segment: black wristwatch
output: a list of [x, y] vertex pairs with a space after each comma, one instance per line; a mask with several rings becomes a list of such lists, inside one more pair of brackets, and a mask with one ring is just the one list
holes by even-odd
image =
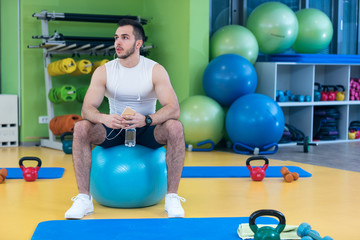
[[146, 127], [149, 127], [152, 123], [152, 118], [148, 115], [145, 116], [145, 121]]

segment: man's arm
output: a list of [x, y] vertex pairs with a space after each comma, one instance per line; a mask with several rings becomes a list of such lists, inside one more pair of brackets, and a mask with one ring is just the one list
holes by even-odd
[[168, 120], [172, 119], [177, 120], [180, 115], [180, 109], [177, 97], [174, 91], [172, 86], [167, 72], [163, 66], [156, 64], [153, 70], [153, 80], [155, 91], [159, 101], [162, 106], [158, 111], [150, 116], [153, 120], [152, 125], [160, 124]]
[[122, 122], [123, 118], [116, 114], [110, 114], [112, 115], [104, 114], [99, 112], [98, 108], [102, 102], [105, 95], [106, 81], [106, 68], [104, 65], [97, 68], [93, 74], [90, 85], [85, 96], [81, 112], [82, 117], [88, 120], [93, 123], [97, 124], [102, 123], [111, 128], [115, 128], [117, 129], [122, 127], [121, 120]]
[[[157, 125], [162, 123], [168, 120], [173, 119], [177, 120], [180, 115], [180, 109], [177, 97], [173, 89], [167, 72], [164, 67], [159, 64], [156, 64], [153, 69], [152, 77], [155, 90], [157, 97], [159, 101], [162, 106], [156, 113], [149, 115], [152, 119], [152, 125]], [[122, 123], [128, 124], [132, 124], [132, 125], [124, 128], [141, 127], [145, 126], [145, 118], [142, 114], [136, 113], [135, 115], [128, 118], [128, 120]]]

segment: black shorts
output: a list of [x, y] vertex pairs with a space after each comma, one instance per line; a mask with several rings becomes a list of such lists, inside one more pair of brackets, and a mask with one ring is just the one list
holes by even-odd
[[[154, 135], [154, 130], [156, 126], [150, 126], [148, 127], [136, 128], [136, 144], [138, 144], [154, 149], [164, 146], [164, 144], [161, 144], [156, 141]], [[106, 130], [106, 136], [107, 136], [104, 142], [98, 145], [105, 148], [106, 148], [118, 145], [121, 145], [125, 143], [125, 130], [108, 128], [108, 127], [103, 124]], [[122, 133], [118, 134], [120, 130], [121, 132]]]

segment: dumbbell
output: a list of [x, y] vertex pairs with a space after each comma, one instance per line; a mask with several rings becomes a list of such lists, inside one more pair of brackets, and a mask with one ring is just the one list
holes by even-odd
[[304, 95], [292, 95], [291, 98], [292, 101], [303, 102], [305, 101], [305, 99]]
[[321, 237], [319, 233], [313, 230], [311, 230], [311, 226], [307, 223], [302, 223], [297, 229], [297, 235], [300, 237], [311, 237], [309, 238], [302, 238], [302, 240], [312, 239], [313, 240], [332, 240], [334, 239], [328, 236], [326, 236], [323, 238]]
[[289, 101], [289, 95], [286, 94], [289, 94], [289, 91], [287, 91], [284, 93], [285, 92], [281, 90], [277, 90], [276, 93], [276, 100], [279, 102], [285, 102]]
[[299, 178], [299, 174], [295, 172], [289, 172], [288, 168], [286, 167], [282, 167], [280, 171], [282, 174], [285, 181], [288, 182], [296, 181]]
[[6, 182], [5, 181], [5, 180], [8, 174], [8, 172], [6, 168], [2, 168], [1, 170], [0, 168], [0, 183]]
[[292, 95], [291, 97], [292, 101], [303, 102], [311, 102], [311, 96], [309, 95]]

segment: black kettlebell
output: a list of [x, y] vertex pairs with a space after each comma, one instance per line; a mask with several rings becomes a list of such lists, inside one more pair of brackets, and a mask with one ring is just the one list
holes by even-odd
[[65, 137], [68, 136], [73, 136], [73, 133], [71, 132], [67, 132], [63, 133], [60, 137], [61, 141], [63, 145], [62, 148], [64, 152], [64, 153], [68, 154], [72, 154], [72, 145], [73, 141], [71, 140], [65, 140]]
[[[284, 215], [280, 212], [275, 210], [267, 209], [262, 209], [264, 210], [259, 210], [251, 214], [249, 218], [249, 224], [250, 228], [254, 233], [254, 240], [280, 240], [280, 234], [284, 229], [286, 225], [286, 221]], [[269, 226], [266, 226], [259, 228], [258, 227], [255, 223], [256, 218], [264, 215], [273, 216], [277, 217], [279, 219], [279, 223], [275, 229]]]

